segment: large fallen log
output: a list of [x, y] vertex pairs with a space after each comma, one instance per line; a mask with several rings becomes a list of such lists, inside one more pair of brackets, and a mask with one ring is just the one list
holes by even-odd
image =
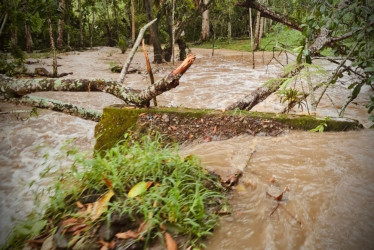
[[[71, 114], [77, 115], [83, 118], [97, 121], [99, 116], [97, 112], [92, 112], [75, 106], [69, 109], [65, 108], [73, 105], [59, 102], [56, 103], [51, 100], [47, 100], [48, 106], [40, 100], [32, 101], [28, 95], [34, 92], [53, 91], [71, 91], [76, 92], [81, 91], [86, 92], [90, 91], [103, 92], [110, 94], [120, 99], [129, 105], [133, 105], [139, 107], [149, 106], [149, 102], [155, 97], [179, 85], [179, 80], [193, 63], [196, 57], [190, 53], [178, 68], [174, 70], [166, 76], [158, 81], [153, 85], [146, 87], [142, 90], [134, 90], [126, 87], [116, 81], [111, 81], [99, 79], [49, 79], [18, 79], [10, 78], [0, 74], [0, 100], [29, 105], [41, 108], [46, 108]], [[81, 115], [86, 113], [88, 115]]]

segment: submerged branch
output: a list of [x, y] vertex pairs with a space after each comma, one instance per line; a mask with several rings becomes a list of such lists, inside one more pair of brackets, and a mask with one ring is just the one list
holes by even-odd
[[102, 112], [95, 110], [82, 108], [76, 105], [62, 102], [55, 100], [33, 96], [24, 96], [20, 98], [12, 98], [7, 100], [9, 101], [18, 104], [30, 106], [39, 108], [48, 109], [55, 111], [62, 112], [71, 115], [77, 116], [84, 119], [98, 122], [101, 118]]

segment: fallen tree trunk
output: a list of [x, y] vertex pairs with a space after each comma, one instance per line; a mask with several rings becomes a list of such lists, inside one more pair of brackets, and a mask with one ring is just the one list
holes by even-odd
[[[134, 105], [140, 107], [148, 106], [150, 101], [155, 97], [179, 85], [179, 80], [193, 63], [195, 59], [195, 55], [189, 54], [179, 67], [157, 82], [153, 85], [147, 87], [142, 90], [135, 90], [125, 87], [116, 81], [112, 81], [97, 79], [93, 80], [87, 79], [15, 79], [0, 75], [0, 99], [7, 101], [56, 110], [65, 112], [67, 105], [71, 105], [71, 109], [79, 109], [79, 107], [69, 104], [57, 103], [53, 105], [53, 100], [48, 100], [49, 105], [37, 104], [41, 100], [33, 101], [29, 97], [25, 97], [25, 95], [35, 92], [48, 91], [81, 91], [85, 92], [92, 91], [108, 93], [120, 99], [129, 105]], [[86, 115], [81, 117], [83, 118], [97, 121], [97, 116]], [[65, 108], [54, 108], [59, 105]]]

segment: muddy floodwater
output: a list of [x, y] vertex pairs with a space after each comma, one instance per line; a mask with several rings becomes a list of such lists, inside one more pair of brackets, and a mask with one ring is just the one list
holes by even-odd
[[[296, 131], [288, 131], [277, 137], [254, 136], [244, 135], [227, 140], [182, 146], [182, 155], [197, 154], [207, 168], [225, 176], [239, 169], [245, 170], [242, 179], [230, 197], [233, 214], [222, 217], [220, 225], [206, 243], [209, 249], [374, 249], [374, 130], [365, 129], [361, 131], [335, 133], [316, 133]], [[94, 127], [97, 123], [50, 111], [39, 111], [39, 117], [29, 117], [30, 108], [0, 103], [0, 139], [0, 244], [5, 241], [16, 219], [23, 219], [32, 209], [35, 191], [46, 186], [50, 179], [40, 180], [40, 175], [46, 167], [69, 166], [61, 150], [67, 144], [77, 146], [84, 150], [92, 150], [94, 143]], [[273, 59], [271, 53], [256, 53], [256, 70], [251, 69], [252, 64], [250, 54], [218, 49], [212, 59], [210, 50], [192, 49], [197, 56], [194, 64], [181, 79], [179, 87], [157, 97], [161, 106], [221, 109], [245, 96], [271, 78], [278, 76], [282, 67]], [[110, 62], [121, 64], [127, 58], [116, 49], [105, 47], [83, 52], [73, 52], [59, 55], [59, 72], [74, 72], [67, 78], [101, 78], [117, 80], [118, 75], [109, 71]], [[118, 99], [105, 94], [92, 93], [36, 93], [36, 95], [74, 103], [99, 110], [110, 104], [121, 103]], [[322, 98], [320, 106], [316, 111], [317, 116], [336, 116], [336, 108], [342, 104], [351, 91], [347, 89], [352, 76], [345, 76], [337, 85], [327, 91], [329, 98]], [[357, 99], [347, 108], [346, 117], [357, 119], [367, 128], [370, 124], [365, 106], [373, 92], [365, 86]], [[141, 52], [135, 56], [132, 67], [139, 69], [139, 73], [126, 76], [128, 86], [140, 89], [149, 83]], [[268, 100], [254, 108], [258, 111], [277, 112], [284, 108], [276, 95], [272, 95]], [[171, 65], [152, 65], [157, 79], [165, 75], [172, 69]], [[30, 70], [40, 66], [50, 69], [51, 59], [39, 59], [38, 63], [29, 65]], [[266, 193], [278, 196], [287, 186], [289, 190], [279, 203]], [[334, 65], [319, 61], [330, 72]], [[290, 113], [305, 113], [305, 110], [293, 109]], [[282, 55], [279, 60], [285, 63], [286, 58]], [[7, 113], [16, 109], [19, 113]], [[248, 164], [250, 152], [254, 152]], [[53, 171], [64, 171], [57, 168]]]
[[[199, 155], [206, 166], [211, 169], [218, 169], [219, 173], [234, 172], [235, 168], [243, 168], [253, 147], [255, 151], [231, 200], [233, 215], [222, 217], [221, 224], [207, 244], [209, 249], [338, 249], [373, 249], [374, 245], [374, 131], [367, 131], [320, 134], [296, 131], [277, 137], [260, 137], [242, 136], [221, 142], [214, 142], [188, 147], [185, 152]], [[289, 188], [276, 210], [278, 203], [266, 194], [279, 195], [285, 187]]]

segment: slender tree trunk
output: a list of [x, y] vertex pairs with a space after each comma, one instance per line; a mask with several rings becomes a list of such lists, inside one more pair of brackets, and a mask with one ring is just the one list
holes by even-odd
[[61, 17], [58, 21], [58, 31], [57, 44], [57, 48], [61, 49], [62, 48], [64, 43], [63, 40], [64, 21], [65, 13], [65, 0], [60, 0], [59, 3], [59, 9], [61, 9]]
[[83, 34], [83, 22], [82, 17], [81, 4], [81, 0], [78, 0], [78, 5], [79, 19], [80, 35], [80, 47], [82, 48], [84, 47]]
[[261, 18], [261, 14], [258, 10], [257, 12], [256, 19], [255, 32], [254, 39], [254, 43], [253, 50], [257, 50], [260, 44], [260, 30]]
[[2, 33], [2, 32], [5, 26], [5, 22], [6, 24], [8, 14], [6, 12], [2, 21], [2, 24], [0, 30], [0, 38]]
[[13, 27], [11, 30], [11, 44], [12, 48], [16, 48], [18, 45], [18, 36], [17, 27]]
[[[158, 21], [157, 21], [151, 25], [150, 28], [150, 33], [154, 51], [154, 62], [157, 63], [162, 63], [163, 55], [160, 40], [159, 42], [158, 31]], [[152, 1], [150, 0], [144, 0], [144, 4], [146, 11], [147, 18], [148, 22], [151, 22], [153, 20], [152, 15]]]
[[[206, 9], [202, 14], [202, 23], [201, 40], [204, 41], [208, 41], [210, 36], [209, 29], [210, 31], [209, 16], [209, 9]], [[203, 2], [205, 5], [209, 4], [209, 0], [203, 0]]]
[[228, 12], [229, 16], [228, 27], [227, 34], [228, 34], [227, 36], [230, 43], [230, 41], [232, 36], [232, 32], [231, 17], [231, 11], [230, 4], [231, 4], [229, 0], [228, 4], [229, 2], [229, 8]]
[[175, 36], [174, 23], [175, 15], [175, 10], [176, 0], [173, 0], [172, 5], [173, 3], [172, 8], [172, 24], [171, 22], [172, 26], [171, 25], [172, 32], [171, 43], [172, 53], [172, 62], [174, 66], [175, 50], [174, 51]]
[[255, 69], [255, 62], [254, 51], [254, 47], [253, 30], [252, 13], [251, 8], [249, 8], [249, 15], [250, 31], [251, 44], [252, 58], [252, 68]]
[[29, 54], [30, 53], [33, 51], [32, 46], [33, 48], [33, 43], [31, 34], [30, 27], [28, 23], [25, 24], [25, 28], [26, 44], [26, 50]]
[[51, 49], [53, 60], [53, 77], [57, 77], [58, 73], [57, 66], [57, 61], [56, 50], [53, 36], [53, 32], [52, 27], [51, 20], [48, 16], [47, 22], [48, 20], [49, 33]]
[[135, 7], [134, 0], [131, 0], [131, 19], [132, 35], [132, 41], [135, 42], [136, 36], [135, 18]]
[[92, 13], [92, 21], [90, 27], [90, 47], [92, 50], [93, 44], [93, 34], [94, 30], [95, 16], [95, 11], [93, 8]]
[[259, 45], [261, 44], [261, 40], [263, 36], [264, 32], [264, 30], [265, 20], [262, 16], [260, 20], [260, 24], [259, 39]]

